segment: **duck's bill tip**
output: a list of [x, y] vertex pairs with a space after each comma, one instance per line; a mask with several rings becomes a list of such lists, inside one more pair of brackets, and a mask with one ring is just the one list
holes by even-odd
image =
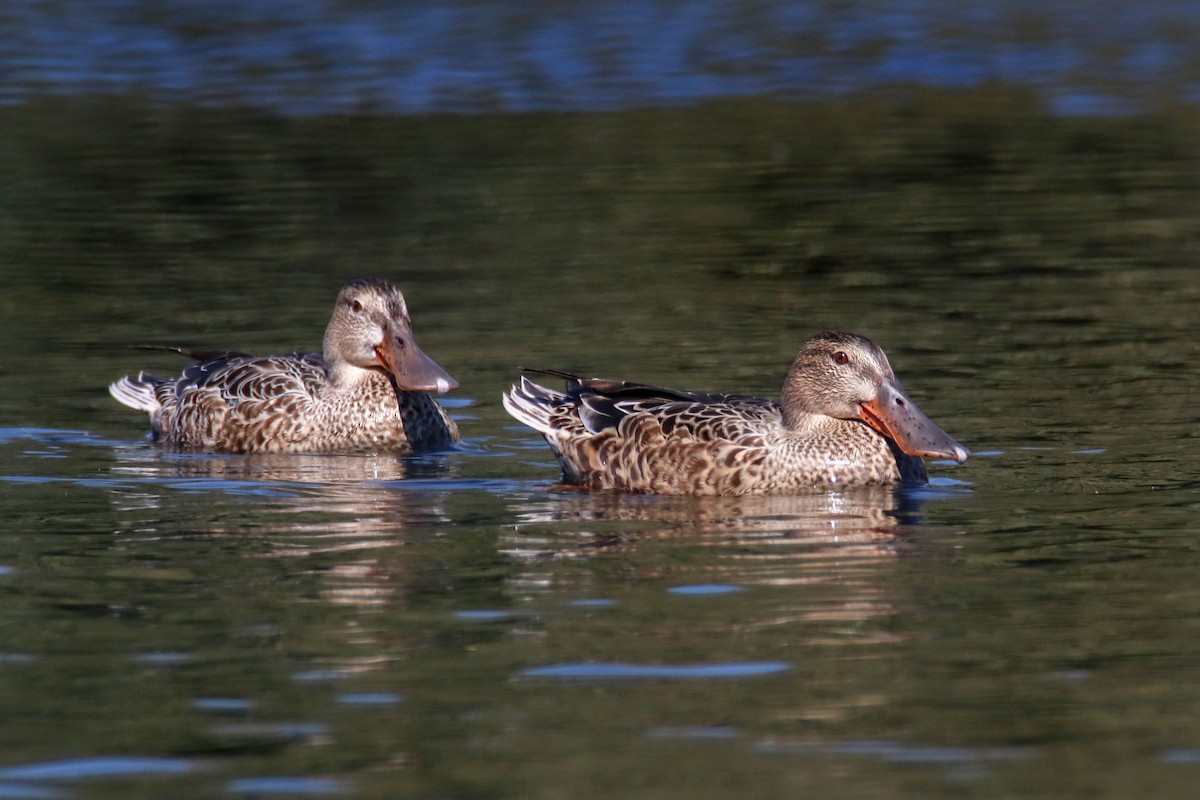
[[893, 439], [901, 450], [908, 455], [927, 458], [938, 458], [950, 460], [960, 464], [966, 461], [970, 455], [970, 451], [956, 443], [937, 447], [919, 446], [910, 441], [901, 441], [897, 439]]
[[375, 349], [381, 365], [392, 374], [397, 388], [403, 391], [433, 391], [444, 393], [458, 388], [459, 384], [453, 377], [427, 355], [410, 339], [401, 346], [397, 343], [386, 341]]
[[440, 395], [459, 388], [459, 383], [434, 362], [430, 361], [428, 365], [423, 365], [421, 369], [413, 369], [405, 371], [397, 371], [393, 373], [398, 388], [405, 391], [413, 391], [436, 392]]
[[[897, 392], [885, 398], [882, 402], [878, 400], [862, 404], [861, 420], [881, 434], [891, 439], [901, 451], [911, 456], [931, 458], [946, 458], [959, 463], [965, 462], [970, 455], [969, 451], [958, 443], [917, 408], [911, 400]], [[897, 402], [898, 396], [904, 402]]]

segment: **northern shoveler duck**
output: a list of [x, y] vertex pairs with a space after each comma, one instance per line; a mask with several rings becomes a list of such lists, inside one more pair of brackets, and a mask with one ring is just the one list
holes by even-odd
[[566, 392], [549, 389], [524, 378], [502, 397], [506, 411], [543, 435], [563, 468], [563, 483], [644, 493], [702, 495], [783, 494], [833, 486], [925, 482], [924, 457], [944, 457], [962, 463], [969, 453], [921, 412], [904, 391], [882, 350], [867, 338], [848, 332], [828, 331], [810, 337], [791, 366], [779, 402], [747, 396], [680, 391], [627, 382], [584, 377], [556, 371], [528, 370], [566, 379]]
[[404, 297], [390, 282], [376, 278], [362, 278], [349, 282], [340, 292], [324, 336], [323, 353], [293, 353], [269, 356], [163, 347], [197, 360], [178, 377], [164, 379], [143, 372], [115, 381], [108, 390], [121, 404], [150, 413], [153, 438], [175, 449], [237, 453], [260, 452], [346, 452], [369, 451], [407, 452], [442, 448], [459, 439], [457, 425], [426, 392], [445, 392], [458, 386], [454, 379], [416, 346]]

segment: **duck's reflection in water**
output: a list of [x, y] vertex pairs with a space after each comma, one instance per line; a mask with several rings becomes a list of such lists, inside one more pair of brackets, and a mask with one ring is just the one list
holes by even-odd
[[371, 548], [399, 544], [405, 530], [417, 525], [441, 525], [449, 521], [444, 506], [446, 492], [396, 490], [399, 482], [445, 475], [446, 467], [437, 456], [401, 457], [390, 455], [320, 455], [312, 454], [196, 455], [139, 450], [120, 453], [111, 473], [121, 486], [113, 492], [113, 504], [132, 521], [162, 511], [153, 525], [138, 525], [138, 532], [219, 536], [255, 536], [272, 544], [268, 555], [285, 556]]
[[[888, 487], [866, 487], [854, 490], [785, 497], [756, 496], [721, 498], [656, 497], [598, 493], [554, 493], [530, 499], [518, 509], [518, 524], [501, 539], [501, 550], [524, 566], [514, 581], [524, 591], [592, 591], [590, 574], [560, 568], [563, 561], [606, 557], [618, 559], [623, 577], [652, 585], [692, 585], [709, 582], [713, 589], [763, 587], [789, 588], [788, 594], [777, 596], [774, 610], [759, 617], [754, 627], [798, 622], [858, 622], [895, 614], [887, 577], [901, 555], [912, 547], [904, 533], [915, 522], [919, 498]], [[861, 630], [856, 636], [867, 642], [885, 633]], [[695, 548], [712, 548], [702, 556]], [[578, 580], [576, 587], [563, 585]]]
[[291, 606], [303, 607], [308, 624], [304, 640], [313, 653], [299, 681], [376, 671], [393, 660], [392, 642], [377, 614], [385, 608], [390, 616], [408, 611], [412, 598], [444, 532], [454, 524], [447, 502], [453, 493], [443, 488], [449, 471], [444, 456], [262, 454], [241, 456], [174, 454], [150, 448], [118, 449], [108, 483], [112, 505], [119, 511], [111, 551], [125, 561], [131, 550], [173, 554], [186, 574], [195, 574], [197, 582], [234, 581], [244, 588], [245, 602], [264, 609], [260, 621], [234, 627], [232, 637], [276, 636], [275, 618], [292, 619]]
[[423, 464], [425, 476], [433, 476], [439, 473], [437, 462], [431, 459], [406, 459], [392, 454], [247, 454], [240, 455], [172, 452], [149, 448], [116, 450], [118, 462], [113, 469], [114, 476], [131, 476], [142, 478], [209, 479], [227, 481], [250, 481], [262, 483], [335, 484], [355, 482], [405, 479], [412, 471], [421, 475]]
[[448, 469], [439, 457], [265, 455], [249, 456], [180, 456], [142, 450], [123, 453], [112, 471], [122, 482], [113, 497], [124, 513], [123, 534], [234, 539], [238, 553], [251, 558], [296, 559], [319, 578], [321, 597], [337, 605], [405, 607], [409, 596], [474, 580], [481, 555], [492, 565], [493, 589], [509, 599], [497, 608], [550, 608], [592, 597], [619, 597], [632, 586], [693, 587], [699, 584], [800, 589], [776, 597], [779, 607], [758, 617], [755, 625], [786, 624], [797, 620], [858, 621], [894, 613], [887, 577], [899, 556], [911, 548], [906, 532], [915, 524], [922, 495], [882, 486], [784, 497], [690, 498], [568, 491], [455, 492], [469, 482], [447, 479]]
[[325, 500], [341, 498], [372, 503], [380, 501], [388, 493], [379, 491], [381, 484], [395, 481], [440, 478], [447, 474], [445, 462], [437, 456], [405, 457], [387, 454], [371, 455], [348, 454], [258, 454], [236, 455], [176, 453], [140, 449], [117, 451], [117, 462], [112, 469], [112, 477], [132, 483], [142, 491], [121, 495], [134, 508], [140, 498], [151, 507], [157, 506], [162, 492], [168, 490], [214, 491], [234, 495], [272, 497], [293, 496], [300, 500], [306, 497]]
[[[716, 544], [787, 544], [892, 546], [902, 519], [912, 518], [917, 501], [889, 487], [865, 487], [849, 491], [825, 492], [794, 496], [755, 496], [700, 498], [577, 492], [551, 494], [528, 502], [517, 509], [518, 524], [511, 540], [513, 555], [531, 557], [546, 554], [539, 544], [551, 544], [561, 551], [556, 555], [572, 555], [571, 551], [607, 550], [632, 545], [645, 540], [678, 537]], [[562, 537], [539, 538], [541, 532], [573, 532], [573, 547], [563, 548]]]

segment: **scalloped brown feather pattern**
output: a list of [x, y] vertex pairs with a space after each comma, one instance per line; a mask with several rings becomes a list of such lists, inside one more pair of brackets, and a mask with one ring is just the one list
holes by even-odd
[[160, 408], [150, 416], [154, 437], [163, 444], [177, 449], [228, 452], [405, 452], [443, 448], [459, 439], [457, 427], [441, 406], [424, 392], [396, 392], [386, 375], [377, 372], [352, 391], [335, 392], [330, 385], [322, 356], [314, 353], [294, 353], [275, 356], [230, 356], [190, 365], [178, 379], [154, 379]]

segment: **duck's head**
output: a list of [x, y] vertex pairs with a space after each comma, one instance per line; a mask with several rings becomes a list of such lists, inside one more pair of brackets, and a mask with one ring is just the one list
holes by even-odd
[[793, 428], [802, 427], [818, 416], [860, 421], [892, 441], [903, 452], [911, 456], [947, 458], [962, 463], [970, 453], [934, 423], [913, 403], [895, 376], [885, 354], [873, 341], [856, 334], [839, 331], [825, 331], [807, 340], [792, 366], [783, 390], [782, 403], [785, 425]]
[[343, 364], [360, 369], [384, 370], [389, 374], [398, 390], [445, 392], [458, 387], [458, 383], [439, 365], [420, 350], [415, 341], [404, 297], [390, 282], [377, 278], [360, 278], [347, 283], [339, 294], [324, 339], [324, 357], [336, 373]]

